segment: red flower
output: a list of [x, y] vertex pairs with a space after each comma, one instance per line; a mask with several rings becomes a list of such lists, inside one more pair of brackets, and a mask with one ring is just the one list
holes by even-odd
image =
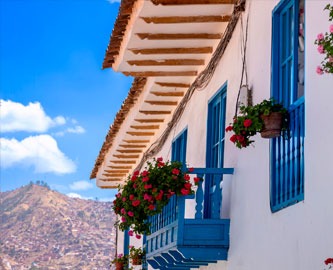
[[157, 162], [162, 162], [163, 160], [162, 156], [161, 158], [160, 156], [158, 159], [157, 157]]
[[139, 206], [141, 202], [139, 201], [141, 200], [134, 200], [132, 203], [132, 204], [134, 207]]
[[133, 236], [133, 231], [131, 230], [129, 230], [128, 233], [129, 236]]
[[163, 194], [164, 194], [163, 190], [160, 190], [159, 194], [155, 197], [157, 201], [159, 201], [163, 199]]
[[133, 217], [134, 215], [135, 214], [131, 211], [128, 211], [127, 214], [128, 216]]
[[145, 176], [147, 177], [143, 177], [142, 180], [142, 182], [148, 182], [149, 181], [149, 177]]
[[147, 172], [146, 170], [141, 173], [141, 174], [143, 177], [148, 176], [148, 170]]
[[153, 210], [155, 209], [155, 206], [152, 204], [151, 203], [148, 207], [148, 209], [152, 211]]
[[136, 234], [136, 236], [134, 236], [138, 239], [141, 239], [141, 235]]
[[144, 184], [144, 189], [148, 189], [152, 188], [152, 185], [150, 184], [146, 184], [145, 186]]
[[227, 132], [234, 130], [233, 129], [233, 127], [232, 126], [228, 126], [225, 130]]
[[190, 180], [190, 177], [187, 173], [186, 175], [185, 173], [184, 178], [186, 181]]
[[137, 175], [139, 175], [139, 171], [137, 170], [135, 171], [134, 171], [133, 175], [139, 176]]
[[144, 195], [144, 200], [151, 201], [152, 197], [152, 196], [146, 193]]
[[126, 197], [123, 197], [122, 200], [124, 203], [126, 201]]
[[251, 126], [252, 124], [252, 120], [250, 119], [245, 119], [243, 123], [244, 127], [246, 127], [246, 128]]
[[185, 183], [184, 186], [186, 189], [191, 189], [192, 184], [190, 183]]
[[182, 187], [181, 192], [183, 195], [188, 195], [190, 192], [188, 189], [183, 188]]
[[129, 198], [131, 201], [134, 200], [135, 196], [132, 194], [130, 194]]
[[188, 168], [189, 173], [190, 172], [193, 172], [194, 170], [194, 168], [192, 167], [190, 168]]
[[134, 174], [131, 178], [131, 182], [132, 180], [133, 182], [137, 180], [137, 176], [135, 175]]
[[135, 189], [137, 188], [137, 184], [134, 183], [133, 186], [134, 190]]
[[160, 168], [163, 167], [165, 164], [166, 163], [160, 162], [156, 165]]
[[230, 137], [230, 141], [234, 143], [237, 141], [237, 135], [235, 134]]
[[245, 140], [244, 136], [240, 135], [237, 135], [237, 139], [239, 142], [243, 142]]
[[324, 263], [327, 265], [329, 264], [333, 264], [333, 258], [327, 258]]
[[172, 170], [172, 174], [177, 175], [179, 175], [180, 171], [179, 169], [175, 168]]
[[199, 177], [194, 177], [194, 179], [193, 179], [196, 184], [202, 179]]

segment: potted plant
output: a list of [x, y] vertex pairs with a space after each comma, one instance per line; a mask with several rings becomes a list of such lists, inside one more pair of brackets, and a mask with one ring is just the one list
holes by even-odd
[[240, 107], [240, 114], [234, 117], [233, 123], [229, 125], [226, 129], [227, 132], [233, 131], [234, 133], [229, 139], [239, 148], [244, 148], [250, 145], [254, 142], [251, 137], [255, 135], [259, 132], [263, 138], [273, 138], [281, 135], [281, 130], [286, 129], [288, 124], [288, 111], [284, 108], [282, 104], [278, 103], [273, 99], [264, 100], [260, 103], [253, 106], [244, 106], [244, 105]]
[[132, 263], [132, 265], [141, 265], [142, 263], [143, 258], [145, 254], [145, 249], [144, 251], [141, 247], [137, 248], [133, 247], [135, 246], [130, 246], [130, 251], [129, 258], [131, 259]]
[[186, 195], [193, 194], [192, 185], [190, 182], [190, 176], [186, 173], [182, 172], [182, 164], [179, 162], [163, 162], [163, 158], [156, 158], [151, 162], [147, 162], [147, 166], [142, 172], [136, 171], [131, 175], [128, 178], [124, 186], [119, 187], [119, 191], [113, 203], [113, 209], [115, 213], [121, 216], [121, 221], [119, 224], [119, 229], [124, 230], [130, 229], [129, 234], [131, 237], [135, 232], [137, 238], [140, 238], [142, 233], [150, 234], [150, 225], [148, 222], [148, 217], [160, 213], [169, 200], [174, 195]]
[[116, 269], [117, 270], [121, 270], [125, 269], [125, 268], [128, 264], [128, 255], [120, 254], [118, 255], [113, 259], [112, 264], [114, 264]]
[[[323, 61], [322, 61], [320, 66], [317, 66], [316, 72], [320, 75], [325, 74], [323, 73], [333, 74], [333, 25], [332, 23], [329, 27], [328, 32], [322, 33], [317, 34], [317, 38], [314, 43], [318, 45], [317, 49], [320, 54], [324, 54], [325, 56]], [[329, 12], [329, 21], [333, 21], [333, 5], [327, 4], [324, 10], [328, 10]]]

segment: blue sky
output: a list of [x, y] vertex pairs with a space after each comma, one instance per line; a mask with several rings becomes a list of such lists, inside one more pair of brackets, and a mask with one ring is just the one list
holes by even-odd
[[93, 181], [89, 180], [89, 176], [106, 134], [130, 87], [132, 79], [116, 73], [110, 69], [102, 70], [101, 68], [104, 56], [118, 11], [120, 1], [114, 0], [0, 0], [0, 95], [1, 165], [1, 191], [11, 190], [26, 184], [30, 181], [42, 180], [46, 182], [54, 189], [66, 194], [77, 194], [85, 198], [113, 198], [115, 191], [98, 189]]

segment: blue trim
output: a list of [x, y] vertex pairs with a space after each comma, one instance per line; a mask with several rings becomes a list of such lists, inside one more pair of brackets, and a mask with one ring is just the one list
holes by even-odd
[[[209, 101], [208, 108], [206, 154], [206, 168], [223, 168], [224, 158], [225, 123], [226, 115], [226, 100], [227, 84], [226, 82]], [[207, 175], [204, 186], [204, 218], [219, 218], [219, 210], [222, 199], [222, 195], [219, 183], [222, 181], [221, 176], [215, 175]]]
[[125, 230], [124, 233], [124, 246], [123, 253], [124, 255], [128, 255], [129, 253], [129, 236], [128, 231], [130, 230]]
[[304, 199], [304, 139], [305, 131], [304, 124], [305, 120], [304, 116], [305, 112], [304, 107], [304, 96], [299, 97], [298, 88], [298, 42], [299, 32], [298, 28], [299, 22], [299, 0], [282, 0], [273, 11], [272, 22], [272, 82], [271, 95], [288, 109], [290, 117], [289, 126], [289, 131], [285, 132], [284, 136], [272, 140], [270, 150], [271, 155], [270, 186], [270, 204], [272, 213], [288, 206], [296, 203]]
[[172, 149], [171, 160], [174, 161], [178, 161], [182, 162], [182, 163], [185, 168], [186, 164], [186, 159], [187, 139], [187, 128], [186, 128], [173, 140], [172, 145]]

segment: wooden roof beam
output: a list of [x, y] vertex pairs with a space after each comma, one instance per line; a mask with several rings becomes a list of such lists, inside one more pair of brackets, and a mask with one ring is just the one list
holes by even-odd
[[111, 163], [120, 164], [136, 164], [136, 160], [110, 160]]
[[123, 140], [124, 142], [129, 143], [136, 143], [134, 144], [139, 143], [148, 143], [151, 141], [149, 140]]
[[133, 126], [129, 126], [134, 129], [148, 130], [159, 129], [159, 125], [151, 125], [137, 126], [131, 125]]
[[222, 34], [218, 33], [213, 34], [205, 33], [187, 33], [171, 34], [157, 33], [159, 34], [143, 33], [139, 33], [135, 34], [141, 39], [154, 40], [171, 40], [190, 39], [220, 39], [222, 38]]
[[126, 172], [125, 174], [123, 173], [119, 174], [121, 173], [104, 173], [101, 175], [108, 177], [122, 177], [126, 176]]
[[118, 155], [114, 154], [113, 156], [117, 158], [125, 159], [138, 158], [139, 158], [139, 155], [126, 155], [120, 154]]
[[122, 153], [140, 153], [143, 151], [139, 149], [118, 149], [115, 151]]
[[136, 72], [132, 71], [134, 72], [123, 72], [123, 74], [127, 76], [140, 77], [154, 77], [173, 76], [197, 76], [197, 71], [150, 71]]
[[238, 1], [236, 0], [151, 0], [151, 2], [155, 5], [160, 5], [158, 4], [165, 5], [194, 5], [213, 4], [234, 4]]
[[228, 15], [221, 15], [223, 16], [217, 15], [210, 15], [208, 16], [180, 16], [160, 17], [141, 17], [146, 23], [161, 24], [166, 24], [187, 23], [200, 23], [225, 22], [229, 22], [232, 16]]
[[141, 123], [163, 123], [164, 121], [164, 119], [135, 119], [134, 121]]
[[143, 110], [138, 111], [143, 114], [150, 115], [160, 115], [171, 114], [171, 111], [153, 111]]
[[119, 145], [120, 147], [127, 148], [144, 148], [147, 146], [145, 145], [126, 145], [123, 144]]
[[185, 88], [189, 88], [190, 86], [190, 84], [182, 83], [177, 83], [161, 82], [155, 82], [155, 84], [156, 84], [163, 87], [170, 87]]
[[176, 101], [159, 101], [147, 100], [144, 102], [152, 105], [167, 106], [175, 106], [179, 103]]
[[[171, 97], [182, 97], [184, 94], [184, 92], [161, 92], [153, 91], [150, 93], [156, 96]], [[175, 103], [174, 105], [176, 105]]]
[[130, 65], [139, 66], [191, 66], [204, 65], [205, 63], [206, 62], [202, 59], [162, 59], [160, 60], [134, 60], [128, 61], [126, 62]]
[[134, 136], [152, 136], [156, 133], [152, 132], [141, 132], [127, 131], [129, 132], [125, 132], [128, 134]]
[[106, 173], [125, 173], [125, 174], [129, 172], [128, 170], [122, 170], [116, 169], [118, 170], [105, 170]]
[[106, 167], [109, 167], [107, 168], [116, 169], [132, 169], [132, 166], [118, 166], [110, 165]]
[[145, 55], [152, 54], [205, 54], [214, 52], [212, 47], [194, 47], [192, 48], [156, 48], [136, 49], [128, 49], [131, 51], [135, 54], [141, 54]]

